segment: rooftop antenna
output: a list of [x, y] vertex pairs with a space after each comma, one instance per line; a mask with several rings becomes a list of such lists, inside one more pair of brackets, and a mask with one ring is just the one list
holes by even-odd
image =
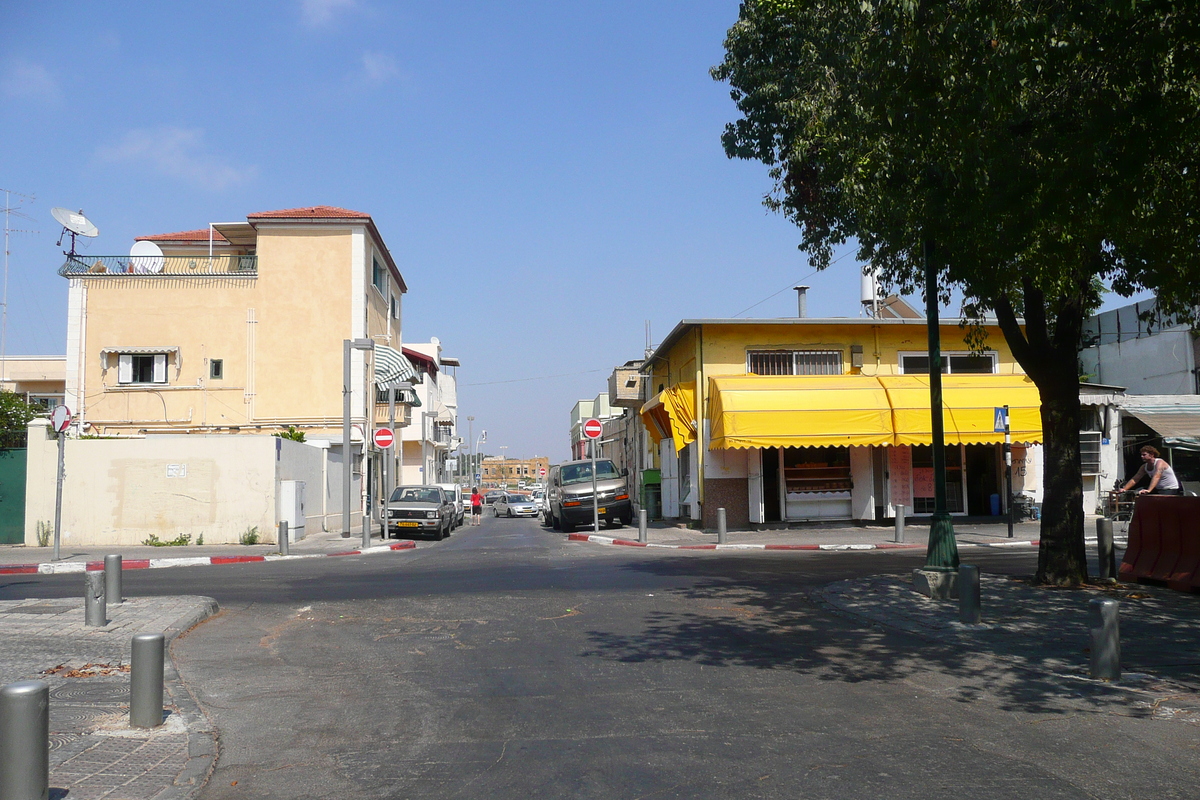
[[86, 218], [81, 210], [77, 213], [62, 207], [56, 207], [51, 210], [51, 216], [64, 227], [55, 246], [61, 246], [64, 237], [69, 234], [71, 238], [70, 251], [63, 253], [71, 258], [76, 258], [76, 236], [82, 236], [93, 239], [99, 232], [97, 227]]
[[0, 296], [0, 381], [7, 381], [6, 356], [7, 294], [9, 269], [10, 241], [10, 234], [14, 232], [25, 233], [39, 233], [39, 231], [24, 229], [12, 229], [10, 220], [13, 215], [23, 219], [32, 221], [32, 217], [20, 210], [22, 205], [14, 206], [12, 196], [15, 195], [19, 198], [18, 203], [34, 202], [36, 198], [32, 195], [28, 195], [4, 189], [5, 197], [4, 212], [5, 216], [4, 233], [4, 259], [3, 290]]

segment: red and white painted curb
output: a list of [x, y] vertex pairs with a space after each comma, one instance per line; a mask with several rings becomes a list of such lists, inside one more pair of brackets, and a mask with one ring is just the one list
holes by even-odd
[[[172, 567], [197, 566], [283, 561], [326, 557], [360, 555], [371, 555], [416, 548], [414, 541], [403, 541], [397, 543], [341, 552], [288, 555], [268, 554], [264, 555], [191, 557], [148, 559], [122, 559], [122, 570], [168, 568]], [[105, 563], [101, 561], [0, 565], [0, 574], [48, 574], [79, 573], [87, 571], [102, 571]]]
[[[760, 550], [783, 551], [847, 551], [925, 549], [927, 544], [882, 543], [878, 544], [712, 544], [678, 545], [647, 543], [592, 534], [569, 534], [567, 540], [609, 545], [687, 550]], [[1041, 540], [1022, 540], [991, 543], [958, 543], [958, 548], [973, 547], [1006, 547], [1039, 546]]]

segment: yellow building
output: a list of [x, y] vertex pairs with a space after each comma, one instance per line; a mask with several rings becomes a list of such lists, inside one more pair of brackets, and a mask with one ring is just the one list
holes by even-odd
[[[898, 318], [721, 319], [680, 321], [642, 366], [649, 399], [641, 410], [650, 437], [658, 443], [664, 516], [700, 520], [705, 528], [715, 526], [717, 508], [725, 507], [730, 526], [824, 519], [885, 520], [902, 505], [908, 515], [932, 513], [933, 499], [926, 321]], [[988, 325], [987, 351], [972, 353], [956, 320], [941, 324], [948, 503], [952, 514], [990, 515], [996, 494], [1004, 498], [1003, 432], [995, 432], [996, 407], [1010, 406], [1015, 490], [1037, 491], [1041, 447], [1025, 447], [1041, 441], [1039, 393], [1012, 357], [996, 324]]]
[[[214, 223], [203, 229], [139, 237], [137, 241], [157, 244], [162, 256], [70, 256], [59, 273], [69, 280], [66, 398], [81, 432], [105, 435], [228, 432], [271, 433], [294, 426], [309, 436], [340, 438], [342, 414], [343, 340], [371, 338], [380, 345], [400, 346], [401, 298], [407, 287], [371, 216], [328, 205], [249, 214], [244, 222]], [[372, 354], [355, 350], [351, 355], [352, 413], [360, 439], [375, 395], [369, 386]]]

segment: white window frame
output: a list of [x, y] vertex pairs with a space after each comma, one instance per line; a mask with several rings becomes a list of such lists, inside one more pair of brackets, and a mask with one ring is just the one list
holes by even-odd
[[[941, 351], [941, 357], [943, 368], [942, 374], [998, 374], [998, 353], [994, 351], [986, 351], [982, 353], [973, 353], [969, 351]], [[990, 359], [992, 368], [990, 373], [953, 373], [950, 357], [963, 357], [985, 357]], [[928, 374], [928, 368], [915, 372], [905, 371], [904, 360], [909, 357], [928, 358], [928, 351], [901, 351], [897, 357], [897, 368], [899, 374]]]
[[[162, 352], [160, 353], [118, 353], [118, 385], [130, 386], [167, 385], [167, 363], [168, 353]], [[134, 369], [134, 359], [152, 359], [151, 370], [151, 381], [135, 381]]]

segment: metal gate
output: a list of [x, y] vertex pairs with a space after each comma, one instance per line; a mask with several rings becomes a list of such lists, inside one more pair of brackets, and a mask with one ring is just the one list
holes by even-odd
[[24, 542], [25, 504], [27, 449], [23, 448], [2, 448], [0, 452], [0, 544], [20, 544]]

